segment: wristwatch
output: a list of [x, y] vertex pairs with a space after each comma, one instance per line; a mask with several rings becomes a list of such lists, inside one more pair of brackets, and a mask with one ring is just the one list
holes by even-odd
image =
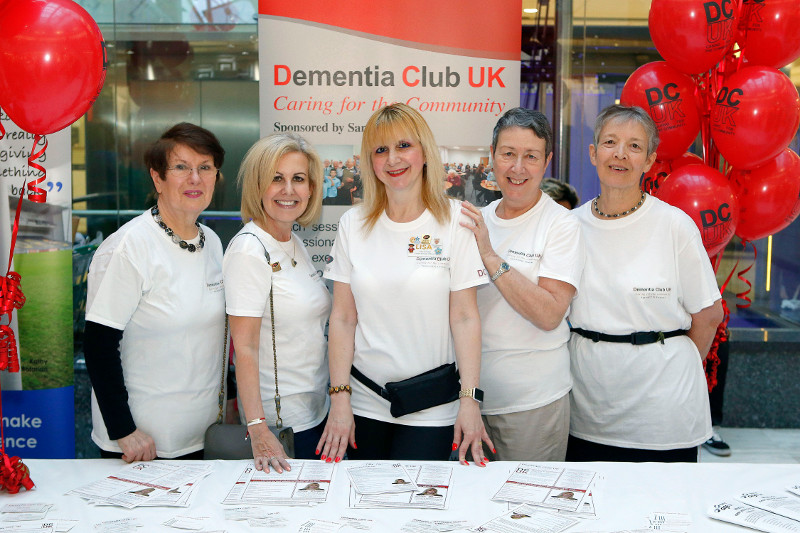
[[481, 389], [477, 388], [471, 388], [469, 389], [464, 389], [460, 390], [459, 394], [459, 398], [468, 397], [472, 398], [478, 402], [483, 402], [484, 398], [484, 393]]
[[501, 275], [510, 270], [510, 266], [505, 262], [501, 262], [501, 264], [497, 271], [490, 278], [492, 282], [496, 281]]

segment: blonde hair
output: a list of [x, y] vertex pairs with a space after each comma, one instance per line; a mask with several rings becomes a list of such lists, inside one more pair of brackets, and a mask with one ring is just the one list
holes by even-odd
[[372, 156], [377, 147], [387, 145], [404, 135], [408, 135], [420, 143], [425, 161], [422, 173], [423, 180], [421, 196], [423, 204], [433, 215], [438, 222], [444, 224], [450, 217], [450, 204], [444, 192], [444, 171], [437, 145], [432, 132], [421, 114], [406, 104], [397, 103], [379, 109], [371, 116], [364, 129], [361, 147], [361, 174], [364, 193], [363, 207], [365, 211], [364, 222], [364, 233], [369, 233], [388, 205], [388, 200], [384, 184], [376, 177], [372, 164]]
[[296, 152], [305, 155], [308, 161], [308, 176], [312, 195], [305, 210], [296, 221], [301, 225], [307, 226], [318, 219], [321, 211], [323, 188], [322, 164], [314, 148], [301, 136], [291, 133], [275, 133], [260, 139], [249, 149], [242, 162], [238, 173], [237, 182], [241, 190], [241, 215], [243, 222], [254, 221], [265, 226], [267, 218], [262, 202], [263, 195], [273, 181], [276, 170], [282, 157], [287, 154]]

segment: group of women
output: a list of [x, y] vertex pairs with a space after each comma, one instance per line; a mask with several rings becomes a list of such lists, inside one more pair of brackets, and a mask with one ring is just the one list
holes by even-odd
[[157, 205], [122, 227], [101, 245], [90, 268], [85, 353], [93, 388], [93, 439], [106, 457], [120, 456], [127, 461], [201, 456], [205, 429], [219, 416], [227, 312], [235, 351], [239, 403], [257, 469], [289, 470], [286, 451], [268, 426], [280, 420], [295, 431], [295, 457], [337, 462], [343, 459], [457, 459], [483, 465], [489, 460], [620, 460], [693, 461], [711, 429], [702, 363], [721, 317], [720, 294], [698, 231], [687, 215], [639, 190], [639, 178], [655, 161], [659, 133], [642, 109], [614, 105], [600, 113], [589, 155], [600, 179], [600, 195], [571, 213], [539, 188], [553, 154], [552, 132], [543, 114], [517, 107], [499, 118], [491, 142], [494, 172], [503, 197], [481, 209], [445, 196], [443, 167], [432, 131], [418, 112], [400, 103], [376, 110], [365, 127], [361, 147], [363, 202], [344, 213], [323, 277], [333, 282], [333, 299], [292, 226], [310, 224], [320, 213], [325, 187], [319, 156], [305, 140], [292, 134], [273, 134], [258, 141], [246, 155], [239, 171], [244, 226], [224, 251], [214, 232], [195, 221], [210, 202], [225, 152], [211, 132], [189, 124], [174, 126], [155, 143], [145, 159], [158, 195]]

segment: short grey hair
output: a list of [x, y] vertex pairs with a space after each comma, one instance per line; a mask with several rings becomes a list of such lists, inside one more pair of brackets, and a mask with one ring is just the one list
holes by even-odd
[[514, 127], [518, 127], [532, 130], [537, 137], [545, 141], [545, 157], [553, 152], [553, 135], [551, 127], [545, 115], [540, 112], [520, 107], [515, 107], [503, 114], [494, 127], [491, 145], [493, 154], [497, 146], [497, 142], [499, 135], [503, 130]]
[[627, 106], [619, 104], [614, 104], [603, 109], [598, 116], [596, 120], [594, 129], [593, 142], [596, 147], [599, 143], [599, 138], [602, 130], [609, 122], [626, 122], [633, 121], [639, 124], [644, 128], [647, 138], [647, 155], [648, 157], [656, 151], [660, 141], [658, 129], [654, 121], [645, 110], [637, 106]]

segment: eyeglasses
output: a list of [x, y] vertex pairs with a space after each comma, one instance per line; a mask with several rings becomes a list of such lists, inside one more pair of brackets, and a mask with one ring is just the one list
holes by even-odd
[[172, 167], [167, 167], [167, 170], [172, 170], [174, 174], [180, 178], [186, 178], [191, 175], [192, 171], [196, 170], [199, 176], [204, 179], [215, 177], [218, 173], [218, 169], [209, 165], [202, 165], [196, 168], [190, 167], [184, 164], [178, 164]]

